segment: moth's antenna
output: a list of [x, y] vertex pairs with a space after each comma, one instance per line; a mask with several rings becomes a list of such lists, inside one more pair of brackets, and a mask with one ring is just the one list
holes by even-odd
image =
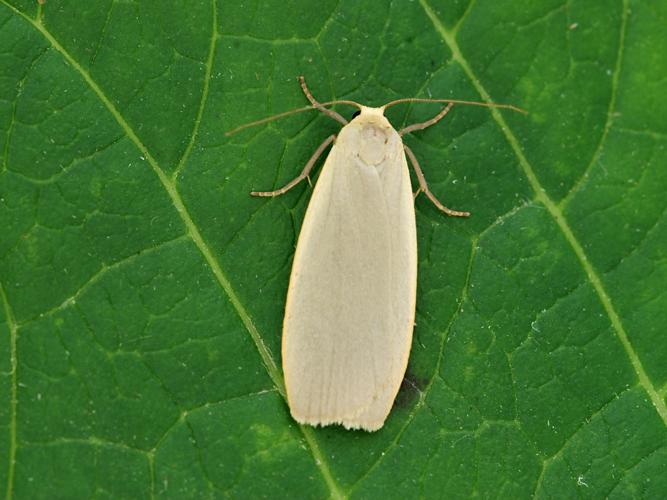
[[338, 113], [332, 110], [326, 108], [314, 98], [307, 86], [304, 76], [299, 76], [300, 85], [306, 97], [310, 101], [311, 105], [315, 107], [323, 113], [335, 120], [345, 125], [349, 122]]
[[[318, 106], [308, 106], [294, 109], [280, 113], [258, 120], [244, 124], [226, 132], [224, 136], [229, 136], [244, 129], [258, 125], [270, 122], [289, 115], [320, 109]], [[339, 104], [343, 104], [355, 106], [361, 109], [361, 105], [353, 101], [345, 100], [337, 100], [319, 103], [321, 107]]]
[[474, 101], [459, 100], [453, 99], [438, 99], [416, 98], [402, 98], [390, 102], [384, 105], [385, 108], [401, 103], [412, 102], [420, 102], [443, 103], [463, 104], [486, 107], [507, 109], [524, 114], [528, 114], [527, 111], [514, 105], [489, 103]]

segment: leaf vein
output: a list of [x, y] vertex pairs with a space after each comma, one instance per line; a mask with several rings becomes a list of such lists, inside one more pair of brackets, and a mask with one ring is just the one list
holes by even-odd
[[573, 185], [567, 194], [557, 206], [562, 209], [570, 202], [573, 197], [582, 187], [588, 179], [591, 171], [598, 163], [607, 138], [614, 121], [619, 82], [623, 59], [624, 45], [627, 26], [628, 9], [627, 0], [623, 0], [621, 24], [619, 36], [619, 44], [615, 66], [612, 76], [611, 85], [611, 94], [608, 107], [606, 120], [604, 128], [590, 161], [579, 178]]
[[13, 497], [13, 488], [15, 476], [15, 468], [17, 444], [17, 395], [18, 391], [17, 368], [18, 364], [17, 357], [17, 336], [18, 326], [15, 321], [14, 316], [2, 284], [0, 282], [0, 299], [2, 302], [4, 310], [5, 320], [9, 330], [10, 358], [11, 375], [10, 388], [9, 423], [8, 427], [9, 439], [8, 462], [7, 466], [8, 470], [7, 475], [6, 499], [9, 500]]
[[197, 137], [208, 98], [210, 82], [215, 54], [216, 43], [219, 37], [217, 31], [217, 11], [216, 0], [211, 0], [212, 25], [211, 30], [211, 36], [206, 64], [201, 97], [197, 113], [190, 138], [182, 156], [175, 169], [172, 175], [172, 181], [176, 183], [181, 172], [189, 157]]

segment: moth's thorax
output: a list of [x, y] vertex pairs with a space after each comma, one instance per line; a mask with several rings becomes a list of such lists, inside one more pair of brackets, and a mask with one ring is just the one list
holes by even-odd
[[350, 147], [355, 149], [360, 160], [367, 165], [377, 165], [395, 155], [397, 150], [402, 151], [397, 147], [401, 141], [398, 134], [383, 114], [384, 108], [374, 108], [362, 106], [361, 113], [342, 129], [339, 138], [339, 142], [344, 142]]

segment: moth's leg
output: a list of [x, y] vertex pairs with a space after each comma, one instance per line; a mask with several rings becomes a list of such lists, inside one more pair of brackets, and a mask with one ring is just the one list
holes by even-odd
[[325, 107], [314, 98], [310, 92], [305, 82], [305, 78], [303, 76], [299, 76], [300, 85], [305, 95], [310, 102], [314, 107], [335, 120], [345, 125], [349, 122], [339, 114], [332, 110]]
[[445, 107], [435, 116], [427, 121], [410, 125], [404, 128], [399, 131], [399, 135], [402, 136], [408, 133], [418, 130], [422, 130], [436, 123], [442, 119], [447, 114], [454, 104], [455, 103], [450, 103]]
[[412, 164], [419, 182], [419, 188], [414, 194], [415, 198], [422, 191], [433, 203], [438, 209], [451, 216], [466, 217], [470, 215], [470, 212], [453, 210], [446, 207], [433, 195], [428, 186], [422, 171], [414, 154], [408, 146], [404, 144], [403, 146], [406, 153]]
[[309, 178], [309, 174], [315, 163], [327, 147], [334, 141], [336, 137], [335, 135], [331, 135], [320, 145], [311, 157], [300, 174], [286, 185], [274, 191], [270, 191], [262, 192], [254, 191], [250, 193], [252, 196], [267, 197], [272, 197], [281, 195], [285, 193], [295, 186], [304, 179]]

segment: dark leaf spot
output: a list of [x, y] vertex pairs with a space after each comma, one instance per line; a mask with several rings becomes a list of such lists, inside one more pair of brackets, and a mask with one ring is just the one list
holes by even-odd
[[404, 408], [410, 408], [418, 400], [421, 392], [429, 382], [427, 380], [418, 378], [408, 372], [407, 371], [403, 380], [395, 401], [393, 406]]

